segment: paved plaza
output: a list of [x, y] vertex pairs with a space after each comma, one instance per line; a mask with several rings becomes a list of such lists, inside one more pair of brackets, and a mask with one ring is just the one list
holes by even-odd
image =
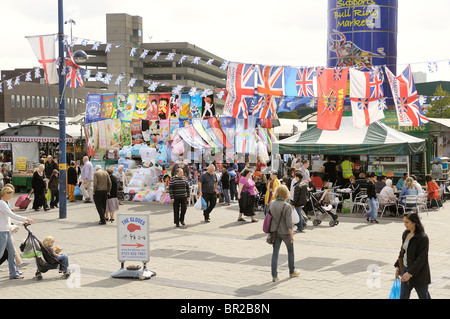
[[[96, 299], [110, 298], [131, 299], [264, 299], [387, 299], [395, 276], [393, 264], [397, 257], [404, 228], [401, 218], [383, 217], [378, 225], [370, 224], [359, 214], [339, 216], [340, 224], [332, 229], [328, 224], [328, 216], [320, 226], [314, 227], [310, 221], [304, 233], [295, 233], [295, 266], [300, 272], [300, 277], [289, 279], [286, 248], [282, 244], [279, 261], [279, 282], [271, 282], [270, 265], [272, 247], [265, 242], [266, 235], [262, 232], [263, 212], [258, 212], [259, 223], [237, 222], [238, 203], [227, 207], [218, 204], [212, 213], [210, 223], [203, 222], [202, 212], [189, 206], [186, 217], [186, 227], [174, 228], [171, 205], [125, 202], [118, 213], [148, 213], [150, 222], [150, 260], [147, 267], [157, 274], [148, 280], [111, 278], [111, 274], [121, 268], [117, 258], [117, 224], [97, 225], [98, 217], [94, 204], [78, 202], [67, 204], [67, 218], [59, 219], [58, 209], [36, 212], [30, 209], [18, 213], [35, 219], [36, 223], [30, 227], [36, 237], [41, 240], [48, 235], [55, 237], [56, 243], [67, 254], [74, 273], [67, 281], [55, 270], [44, 273], [41, 282], [34, 279], [35, 269], [34, 258], [24, 270], [25, 280], [9, 280], [7, 264], [0, 265], [0, 276], [1, 298], [23, 299], [44, 298], [41, 292], [45, 291], [45, 298]], [[450, 242], [447, 237], [450, 232], [450, 202], [446, 202], [441, 210], [422, 213], [422, 220], [430, 240], [429, 258], [432, 277], [430, 289], [431, 298], [450, 299]], [[26, 237], [27, 232], [22, 228], [15, 236], [17, 248]], [[126, 262], [126, 266], [140, 263]], [[414, 291], [411, 298], [418, 298]]]

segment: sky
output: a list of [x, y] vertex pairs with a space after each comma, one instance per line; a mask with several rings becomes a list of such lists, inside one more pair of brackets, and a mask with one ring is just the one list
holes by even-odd
[[[325, 66], [327, 47], [327, 0], [280, 0], [276, 1], [262, 0], [230, 0], [226, 1], [206, 0], [129, 0], [125, 1], [111, 0], [64, 0], [64, 20], [73, 19], [77, 23], [73, 27], [73, 37], [83, 38], [106, 42], [106, 13], [127, 13], [131, 15], [140, 15], [143, 19], [143, 42], [190, 42], [228, 61], [272, 65], [297, 66]], [[450, 0], [399, 0], [398, 74], [410, 63], [414, 72], [420, 71], [426, 72], [428, 81], [450, 81], [450, 50], [448, 14], [450, 10]], [[1, 0], [0, 20], [2, 27], [0, 53], [0, 69], [31, 68], [39, 65], [25, 37], [35, 35], [58, 33], [58, 0]], [[427, 63], [438, 61], [439, 72], [427, 73]], [[65, 24], [65, 33], [70, 34], [70, 26]]]

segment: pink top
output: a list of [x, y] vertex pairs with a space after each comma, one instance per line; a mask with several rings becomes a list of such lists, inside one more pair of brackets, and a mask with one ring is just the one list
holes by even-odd
[[255, 183], [251, 178], [250, 180], [244, 177], [241, 177], [239, 181], [239, 183], [244, 185], [242, 189], [242, 192], [248, 191], [250, 194], [251, 195], [256, 195], [255, 188]]

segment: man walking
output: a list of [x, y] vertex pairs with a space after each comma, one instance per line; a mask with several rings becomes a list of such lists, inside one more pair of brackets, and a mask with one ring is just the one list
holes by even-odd
[[83, 158], [83, 162], [84, 164], [81, 170], [81, 175], [82, 183], [80, 187], [82, 194], [84, 197], [84, 202], [87, 203], [91, 203], [92, 195], [93, 195], [92, 184], [94, 179], [93, 166], [91, 162], [89, 160], [88, 156], [84, 156]]
[[96, 208], [100, 218], [99, 224], [102, 225], [106, 224], [105, 216], [107, 196], [111, 190], [112, 184], [109, 175], [106, 171], [102, 170], [100, 165], [96, 165], [96, 171], [94, 174], [94, 181], [93, 185], [94, 193], [94, 200]]
[[173, 203], [174, 217], [174, 223], [178, 228], [180, 223], [185, 226], [184, 219], [187, 208], [187, 201], [190, 196], [190, 190], [188, 182], [184, 174], [183, 168], [177, 168], [177, 175], [170, 180], [169, 187], [169, 191], [170, 197]]
[[217, 176], [215, 173], [215, 166], [211, 164], [208, 166], [207, 171], [203, 173], [199, 179], [198, 183], [199, 187], [199, 195], [205, 200], [207, 204], [207, 209], [203, 212], [205, 222], [210, 222], [210, 213], [214, 208], [216, 204], [217, 200], [217, 191], [218, 181]]

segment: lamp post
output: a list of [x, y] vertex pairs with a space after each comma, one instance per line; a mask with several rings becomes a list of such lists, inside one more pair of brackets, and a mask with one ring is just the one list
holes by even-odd
[[[59, 218], [63, 219], [67, 217], [67, 200], [66, 181], [67, 171], [66, 148], [66, 127], [65, 104], [65, 77], [62, 71], [63, 71], [61, 66], [59, 69], [59, 96], [58, 100], [59, 104], [59, 135], [60, 133], [59, 142], [59, 186], [60, 190], [59, 195]], [[59, 53], [60, 66], [64, 60], [64, 29], [63, 6], [63, 0], [58, 0], [58, 31]]]

